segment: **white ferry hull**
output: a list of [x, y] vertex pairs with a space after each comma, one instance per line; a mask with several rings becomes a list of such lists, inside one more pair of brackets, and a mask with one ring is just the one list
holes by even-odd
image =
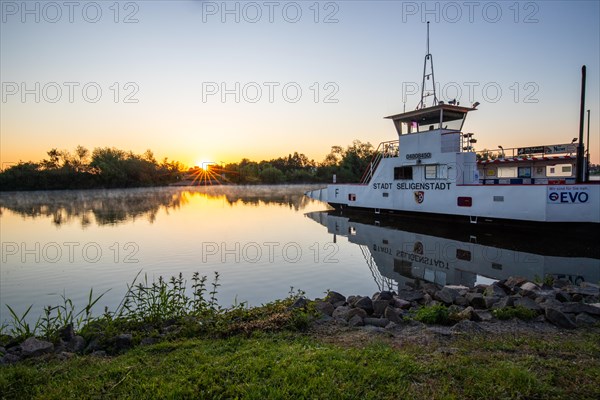
[[[361, 209], [376, 213], [409, 213], [423, 216], [432, 215], [447, 217], [461, 217], [464, 221], [472, 223], [491, 222], [495, 220], [509, 220], [529, 222], [568, 223], [600, 223], [600, 184], [538, 185], [456, 185], [451, 182], [423, 182], [411, 183], [388, 181], [390, 182], [374, 182], [366, 185], [340, 184], [307, 193], [309, 197], [326, 202], [335, 208]], [[459, 206], [459, 199], [463, 199], [463, 203]]]

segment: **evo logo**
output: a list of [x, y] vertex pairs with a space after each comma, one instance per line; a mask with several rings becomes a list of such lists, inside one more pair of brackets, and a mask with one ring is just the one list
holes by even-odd
[[589, 199], [589, 187], [581, 187], [559, 186], [552, 186], [548, 187], [547, 194], [547, 202], [551, 204], [576, 204], [587, 203]]

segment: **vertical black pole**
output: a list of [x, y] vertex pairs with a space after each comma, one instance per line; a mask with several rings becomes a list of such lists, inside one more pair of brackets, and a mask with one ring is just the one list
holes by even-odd
[[586, 151], [586, 165], [585, 170], [586, 168], [585, 181], [588, 182], [589, 180], [590, 158], [589, 144], [590, 126], [590, 111], [588, 108], [587, 113], [587, 130]]
[[584, 64], [582, 67], [581, 100], [580, 107], [580, 118], [579, 137], [579, 141], [577, 149], [576, 172], [576, 182], [580, 183], [584, 182], [585, 178], [584, 167], [584, 147], [583, 143], [584, 125], [585, 98], [586, 74], [586, 67]]

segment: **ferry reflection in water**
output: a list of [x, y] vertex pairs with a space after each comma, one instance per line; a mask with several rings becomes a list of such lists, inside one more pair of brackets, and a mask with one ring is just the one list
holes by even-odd
[[348, 241], [359, 246], [380, 290], [396, 290], [408, 283], [417, 284], [421, 281], [445, 285], [458, 285], [473, 286], [479, 283], [504, 279], [510, 276], [522, 276], [532, 280], [541, 280], [549, 275], [556, 278], [565, 278], [575, 283], [586, 281], [597, 283], [600, 279], [600, 250], [589, 236], [566, 241], [556, 233], [552, 235], [530, 232], [518, 234], [508, 231], [494, 233], [478, 230], [460, 230], [454, 225], [444, 225], [432, 221], [378, 220], [369, 215], [341, 213], [337, 211], [307, 213], [308, 217], [327, 227], [328, 232], [334, 235], [334, 242], [340, 236], [347, 237]]

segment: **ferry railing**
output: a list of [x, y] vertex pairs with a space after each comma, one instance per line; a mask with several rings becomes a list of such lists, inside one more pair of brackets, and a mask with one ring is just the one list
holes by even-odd
[[460, 151], [463, 152], [474, 152], [474, 148], [473, 145], [478, 141], [473, 137], [475, 133], [464, 133], [459, 131], [455, 132], [460, 135]]
[[[577, 149], [575, 145], [572, 144], [567, 146], [561, 145], [539, 146], [541, 151], [524, 152], [522, 148], [501, 148], [490, 150], [486, 149], [476, 152], [478, 160], [484, 161], [487, 160], [497, 160], [518, 158], [541, 157], [566, 155], [571, 156], [577, 154]], [[556, 151], [556, 146], [567, 147], [564, 151]], [[547, 152], [546, 148], [552, 149]]]
[[391, 141], [381, 142], [378, 146], [367, 168], [363, 174], [360, 181], [361, 184], [365, 184], [370, 181], [380, 161], [384, 158], [397, 157], [399, 152], [399, 140], [395, 140]]

